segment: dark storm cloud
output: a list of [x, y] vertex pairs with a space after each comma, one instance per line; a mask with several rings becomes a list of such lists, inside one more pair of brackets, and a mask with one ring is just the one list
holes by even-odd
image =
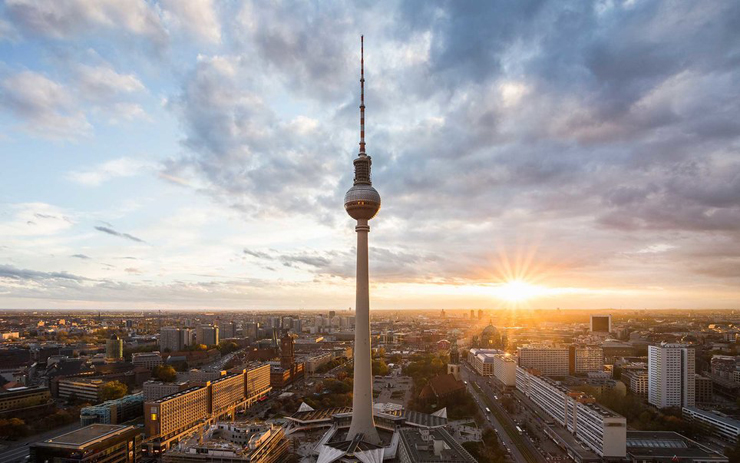
[[98, 226], [93, 227], [99, 231], [115, 236], [120, 237], [133, 241], [141, 243], [145, 243], [145, 241], [141, 239], [127, 233], [122, 233], [108, 227]]

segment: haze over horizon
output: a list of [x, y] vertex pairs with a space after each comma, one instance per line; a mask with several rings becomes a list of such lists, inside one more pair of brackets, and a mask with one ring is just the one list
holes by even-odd
[[370, 226], [371, 309], [511, 308], [532, 309], [738, 309], [740, 297], [740, 4], [733, 2], [672, 3], [635, 1], [582, 3], [525, 1], [501, 5], [487, 2], [239, 3], [159, 1], [5, 0], [0, 13], [0, 309], [311, 309], [344, 310], [354, 305], [354, 224], [342, 208], [343, 193], [352, 185], [352, 161], [358, 149], [359, 34], [365, 35], [367, 153], [373, 157], [373, 183], [383, 197], [383, 207]]

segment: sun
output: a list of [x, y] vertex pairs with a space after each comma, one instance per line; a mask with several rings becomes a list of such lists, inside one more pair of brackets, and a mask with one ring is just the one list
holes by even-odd
[[523, 302], [538, 296], [541, 292], [541, 288], [522, 280], [514, 279], [505, 282], [495, 287], [494, 292], [496, 297], [512, 303]]

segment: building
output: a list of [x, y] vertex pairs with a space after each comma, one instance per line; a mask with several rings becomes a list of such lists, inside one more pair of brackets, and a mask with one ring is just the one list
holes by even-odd
[[114, 334], [106, 342], [106, 359], [113, 359], [117, 360], [119, 359], [123, 359], [123, 341], [118, 336]]
[[[483, 330], [480, 337], [480, 347], [484, 349], [502, 348], [504, 343], [503, 341], [503, 337], [495, 327], [489, 322], [489, 325], [485, 328]], [[480, 311], [479, 314], [483, 314]]]
[[647, 397], [648, 393], [648, 372], [647, 365], [643, 363], [644, 364], [634, 364], [622, 367], [621, 380], [627, 387], [633, 393], [642, 397]]
[[682, 344], [675, 344], [663, 343], [657, 346], [649, 346], [648, 355], [648, 399], [649, 403], [659, 408], [674, 407], [693, 407], [695, 403], [695, 354], [694, 349]]
[[458, 396], [466, 390], [465, 384], [461, 381], [457, 380], [454, 375], [450, 374], [436, 375], [428, 381], [421, 390], [419, 394], [419, 400], [429, 403], [439, 404], [442, 399], [448, 400], [453, 397]]
[[609, 333], [612, 331], [611, 322], [611, 315], [596, 315], [592, 314], [590, 317], [590, 331], [593, 333]]
[[147, 436], [147, 452], [151, 455], [156, 455], [169, 449], [175, 443], [195, 430], [198, 426], [215, 423], [221, 418], [233, 418], [236, 411], [248, 408], [270, 391], [270, 367], [266, 364], [250, 365], [242, 372], [224, 376], [200, 386], [195, 386], [152, 401], [144, 402], [145, 431]]
[[183, 346], [180, 329], [173, 327], [163, 327], [160, 331], [159, 344], [161, 352], [177, 352], [182, 350]]
[[474, 348], [469, 350], [468, 361], [478, 374], [485, 376], [492, 376], [494, 373], [494, 360], [495, 356], [504, 353], [500, 350], [496, 349], [482, 349]]
[[179, 382], [167, 383], [159, 381], [150, 380], [145, 382], [143, 385], [144, 402], [149, 402], [160, 399], [160, 398], [177, 393], [188, 388], [188, 382]]
[[538, 370], [542, 375], [549, 376], [567, 376], [570, 372], [570, 347], [553, 347], [545, 346], [529, 345], [518, 348], [518, 356], [519, 366], [523, 368], [534, 369]]
[[570, 346], [570, 351], [569, 366], [571, 374], [586, 374], [590, 372], [601, 372], [604, 368], [604, 354], [601, 347], [589, 346]]
[[715, 436], [734, 445], [737, 443], [740, 436], [740, 421], [732, 418], [720, 412], [703, 410], [693, 407], [683, 407], [682, 412], [683, 418], [693, 421], [697, 423], [710, 433]]
[[135, 366], [139, 366], [144, 367], [150, 370], [157, 366], [162, 365], [163, 361], [161, 355], [159, 351], [154, 351], [154, 352], [132, 353], [132, 364]]
[[96, 403], [101, 402], [102, 387], [108, 381], [98, 378], [72, 377], [59, 379], [57, 387], [58, 389], [58, 397], [67, 400], [74, 399], [85, 402]]
[[45, 387], [17, 387], [6, 390], [0, 389], [0, 419], [35, 417], [53, 413], [55, 406], [51, 398], [51, 394], [49, 388]]
[[715, 463], [729, 463], [729, 459], [705, 446], [674, 432], [664, 431], [627, 431], [627, 450], [629, 461], [633, 463]]
[[276, 425], [239, 422], [220, 422], [210, 426], [201, 436], [195, 437], [166, 453], [162, 459], [164, 463], [206, 463], [217, 461], [224, 463], [274, 463], [280, 461], [288, 451], [289, 444], [284, 434], [282, 427]]
[[142, 436], [140, 430], [133, 426], [98, 424], [93, 424], [56, 437], [32, 444], [30, 448], [30, 463], [59, 462], [77, 462], [84, 463], [88, 462], [133, 463], [140, 461]]
[[219, 344], [219, 327], [212, 325], [199, 325], [196, 332], [196, 339], [197, 343], [206, 345], [207, 346], [211, 346]]
[[427, 463], [438, 462], [442, 463], [449, 462], [459, 463], [468, 462], [473, 463], [477, 461], [443, 428], [435, 429], [416, 429], [411, 428], [399, 430], [400, 437], [398, 449], [398, 463]]
[[304, 361], [305, 368], [308, 374], [311, 375], [315, 374], [318, 368], [330, 362], [333, 358], [332, 352], [324, 352], [312, 356], [306, 357]]
[[507, 354], [498, 354], [494, 356], [494, 376], [507, 387], [516, 387], [516, 377], [517, 359]]
[[695, 403], [709, 403], [713, 402], [713, 382], [711, 378], [703, 375], [695, 374]]
[[142, 416], [143, 411], [144, 397], [143, 393], [127, 395], [119, 399], [107, 401], [97, 405], [82, 408], [80, 412], [81, 425], [84, 426], [95, 423], [108, 424], [120, 424], [138, 417]]
[[523, 368], [519, 365], [516, 372], [516, 387], [552, 418], [554, 422], [565, 429], [600, 457], [605, 458], [624, 458], [626, 454], [626, 419], [606, 408], [596, 403], [595, 398], [581, 392], [572, 391], [566, 387], [551, 379], [540, 375], [537, 370]]

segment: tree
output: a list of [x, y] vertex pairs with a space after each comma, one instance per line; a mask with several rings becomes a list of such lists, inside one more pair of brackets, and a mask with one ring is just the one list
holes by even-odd
[[118, 381], [111, 381], [104, 384], [102, 388], [101, 397], [102, 401], [118, 399], [123, 397], [127, 394], [128, 390], [126, 385]]
[[169, 365], [158, 365], [153, 368], [152, 373], [152, 377], [164, 382], [174, 382], [177, 378], [177, 374], [176, 369]]
[[0, 420], [0, 435], [6, 436], [13, 440], [26, 436], [28, 433], [28, 429], [24, 421], [20, 419], [16, 418], [12, 418], [8, 419], [4, 419]]
[[387, 375], [389, 371], [389, 368], [383, 359], [372, 360], [372, 375], [378, 375], [383, 376]]

